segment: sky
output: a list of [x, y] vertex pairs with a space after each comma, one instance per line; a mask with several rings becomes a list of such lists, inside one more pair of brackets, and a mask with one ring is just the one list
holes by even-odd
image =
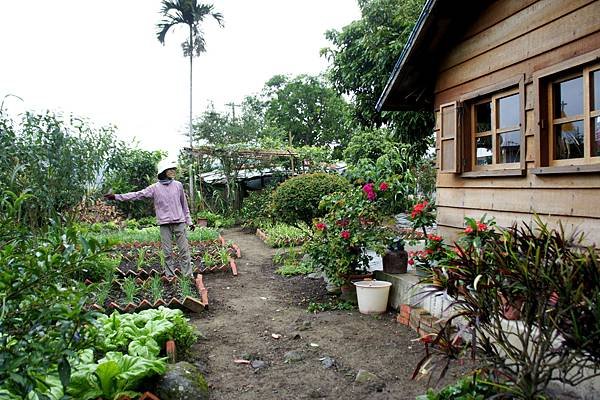
[[[115, 125], [120, 138], [147, 150], [166, 150], [173, 159], [188, 140], [184, 135], [189, 117], [189, 59], [183, 57], [180, 43], [185, 40], [186, 30], [182, 25], [167, 35], [165, 47], [156, 40], [156, 25], [160, 20], [160, 0], [44, 0], [16, 1], [0, 0], [0, 100], [11, 114], [16, 115], [26, 110], [43, 111], [48, 110], [85, 117], [96, 126]], [[197, 116], [212, 102], [217, 110], [225, 111], [227, 102], [240, 103], [245, 96], [258, 93], [268, 79], [277, 74], [317, 74], [327, 69], [327, 60], [319, 55], [320, 48], [330, 46], [323, 33], [330, 29], [338, 29], [361, 17], [356, 0], [214, 0], [212, 4], [224, 17], [224, 28], [219, 28], [215, 20], [207, 19], [202, 24], [208, 50], [193, 61], [193, 113]]]

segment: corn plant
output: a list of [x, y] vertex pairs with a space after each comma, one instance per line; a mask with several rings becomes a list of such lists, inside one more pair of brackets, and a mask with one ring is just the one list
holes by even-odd
[[188, 277], [182, 277], [179, 281], [179, 288], [181, 293], [183, 297], [194, 297], [194, 292], [192, 288], [191, 281], [192, 280]]
[[215, 265], [215, 261], [211, 254], [207, 252], [205, 252], [202, 257], [202, 262], [205, 268], [211, 268]]
[[222, 266], [223, 265], [227, 265], [229, 262], [229, 253], [227, 248], [220, 248], [218, 254], [219, 260]]
[[154, 303], [163, 297], [164, 287], [163, 288], [163, 283], [159, 276], [153, 276], [150, 281], [150, 291], [152, 299]]
[[103, 307], [107, 299], [108, 298], [111, 286], [111, 282], [110, 282], [104, 281], [106, 282], [99, 283], [96, 289], [95, 303]]
[[133, 277], [127, 277], [129, 278], [125, 278], [122, 285], [123, 291], [125, 295], [125, 299], [127, 303], [132, 303], [135, 301], [135, 297], [139, 290], [139, 288]]
[[143, 248], [139, 248], [138, 250], [137, 263], [136, 261], [137, 269], [138, 270], [142, 269], [142, 268], [144, 264], [146, 250]]
[[166, 257], [163, 251], [161, 249], [158, 253], [160, 264], [160, 265], [163, 269], [164, 270], [166, 266]]

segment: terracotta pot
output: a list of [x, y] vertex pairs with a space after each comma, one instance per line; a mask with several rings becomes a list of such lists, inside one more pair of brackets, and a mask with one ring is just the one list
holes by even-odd
[[408, 253], [405, 251], [400, 251], [394, 252], [388, 251], [382, 258], [383, 272], [387, 273], [396, 274], [403, 274], [407, 272], [408, 258]]
[[503, 317], [508, 320], [519, 320], [521, 316], [521, 312], [524, 302], [524, 298], [518, 296], [514, 298], [510, 301], [501, 293], [499, 293], [499, 297], [501, 301]]
[[208, 225], [208, 220], [203, 218], [198, 218], [197, 221], [197, 225], [200, 227], [207, 227]]

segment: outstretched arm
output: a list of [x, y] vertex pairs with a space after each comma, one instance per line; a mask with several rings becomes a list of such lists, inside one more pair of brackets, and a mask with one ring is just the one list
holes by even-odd
[[115, 199], [121, 201], [129, 201], [138, 200], [146, 198], [152, 198], [154, 195], [154, 185], [151, 185], [140, 191], [135, 192], [131, 192], [123, 194], [115, 194]]

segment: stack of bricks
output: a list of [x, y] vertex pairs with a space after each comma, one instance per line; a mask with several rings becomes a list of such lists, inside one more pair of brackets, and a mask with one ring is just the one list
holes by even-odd
[[402, 324], [410, 327], [416, 331], [421, 337], [431, 337], [436, 335], [440, 330], [443, 324], [443, 322], [422, 308], [412, 307], [407, 304], [402, 304], [400, 307], [400, 312], [397, 317], [397, 321]]

